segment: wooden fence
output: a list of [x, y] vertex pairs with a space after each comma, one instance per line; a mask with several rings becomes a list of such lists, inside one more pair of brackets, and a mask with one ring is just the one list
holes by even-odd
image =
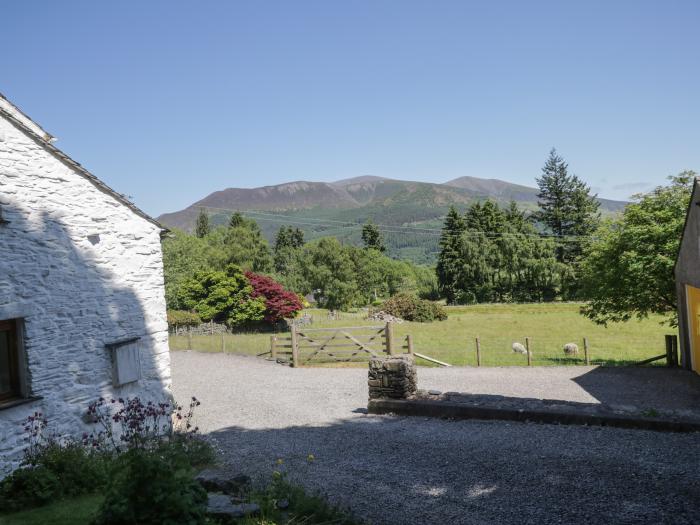
[[383, 354], [394, 355], [398, 353], [413, 353], [412, 339], [410, 335], [406, 336], [405, 341], [398, 345], [395, 340], [391, 322], [383, 325], [325, 328], [308, 328], [292, 325], [288, 336], [274, 335], [270, 337], [270, 351], [260, 355], [270, 354], [274, 360], [288, 360], [294, 366], [324, 362], [350, 362], [363, 360]]

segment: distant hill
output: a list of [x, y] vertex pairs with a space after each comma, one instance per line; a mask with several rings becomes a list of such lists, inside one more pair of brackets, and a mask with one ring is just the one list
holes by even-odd
[[[333, 182], [317, 182], [299, 181], [257, 188], [228, 188], [211, 194], [182, 210], [161, 215], [159, 219], [164, 225], [191, 231], [200, 208], [206, 208], [214, 224], [224, 224], [233, 211], [238, 210], [257, 220], [266, 236], [271, 240], [281, 224], [292, 224], [303, 228], [308, 239], [325, 235], [334, 235], [349, 242], [359, 242], [360, 225], [369, 219], [382, 226], [391, 256], [411, 259], [417, 262], [433, 263], [436, 254], [438, 233], [430, 230], [440, 228], [442, 218], [452, 204], [463, 210], [473, 202], [491, 199], [503, 205], [513, 199], [522, 210], [535, 210], [537, 200], [537, 189], [498, 180], [469, 177], [461, 177], [442, 184], [399, 180], [370, 176], [362, 176]], [[603, 214], [617, 213], [625, 206], [625, 202], [600, 199]]]

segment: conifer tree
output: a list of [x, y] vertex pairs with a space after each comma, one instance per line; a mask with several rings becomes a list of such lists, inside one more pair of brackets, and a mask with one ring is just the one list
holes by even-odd
[[196, 237], [202, 238], [209, 234], [210, 230], [209, 218], [204, 209], [205, 208], [200, 208], [200, 211], [198, 215], [196, 220], [195, 233]]
[[376, 225], [373, 224], [371, 220], [368, 220], [362, 228], [362, 238], [365, 248], [370, 249], [375, 249], [383, 253], [386, 249], [381, 232]]
[[559, 262], [570, 264], [581, 254], [581, 243], [579, 238], [590, 235], [596, 227], [600, 217], [599, 211], [600, 204], [596, 199], [596, 195], [591, 195], [589, 186], [575, 175], [569, 175], [568, 170], [568, 165], [553, 148], [542, 170], [542, 175], [536, 180], [539, 187], [538, 200], [539, 210], [534, 217], [552, 233], [558, 238], [557, 257]]
[[457, 302], [459, 295], [462, 267], [462, 259], [465, 241], [464, 235], [467, 229], [464, 219], [453, 205], [446, 216], [439, 243], [440, 249], [436, 269], [439, 293], [447, 299], [448, 304], [453, 304]]
[[245, 222], [245, 220], [243, 216], [240, 212], [236, 211], [232, 215], [229, 222], [229, 227], [233, 228], [242, 226]]

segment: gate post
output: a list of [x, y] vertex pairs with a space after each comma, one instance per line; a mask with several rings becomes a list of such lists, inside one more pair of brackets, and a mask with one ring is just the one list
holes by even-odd
[[298, 357], [299, 359], [298, 351], [297, 328], [295, 324], [291, 324], [291, 334], [292, 356], [292, 367], [298, 367]]
[[392, 323], [388, 322], [385, 325], [385, 337], [386, 353], [389, 355], [394, 355], [393, 348], [393, 342]]
[[676, 335], [665, 335], [666, 353], [666, 359], [668, 367], [674, 367], [678, 366], [678, 339]]
[[411, 334], [407, 334], [406, 339], [407, 345], [407, 349], [408, 353], [412, 355], [414, 353], [413, 350], [413, 343]]
[[271, 356], [273, 360], [276, 360], [277, 356], [276, 341], [276, 336], [272, 335], [274, 336], [270, 336], [270, 350]]
[[527, 366], [532, 366], [532, 354], [530, 348], [530, 341], [529, 337], [526, 337], [525, 340], [526, 344], [527, 358]]

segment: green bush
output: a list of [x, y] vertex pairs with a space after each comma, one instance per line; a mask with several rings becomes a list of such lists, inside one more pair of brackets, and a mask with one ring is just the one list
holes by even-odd
[[[350, 512], [330, 505], [326, 499], [320, 495], [307, 493], [302, 487], [288, 482], [284, 473], [275, 470], [272, 480], [266, 487], [251, 494], [251, 500], [259, 504], [261, 508], [260, 520], [254, 523], [266, 524], [290, 524], [294, 523], [311, 525], [315, 524], [354, 525], [358, 523]], [[279, 510], [278, 502], [286, 501], [288, 505], [285, 510]]]
[[49, 441], [44, 445], [37, 447], [25, 457], [23, 467], [15, 471], [0, 483], [0, 510], [16, 510], [43, 505], [52, 500], [92, 493], [106, 485], [109, 457], [105, 454], [92, 451], [75, 442], [59, 443], [55, 441]]
[[104, 500], [94, 525], [124, 525], [137, 523], [143, 525], [196, 525], [205, 523], [205, 516], [207, 496], [206, 491], [194, 480], [192, 468], [186, 457], [180, 454], [158, 453], [163, 451], [133, 448], [121, 454], [114, 460]]
[[167, 310], [167, 321], [170, 328], [177, 326], [199, 326], [203, 321], [197, 313], [193, 312], [178, 310]]
[[421, 322], [431, 322], [437, 320], [441, 321], [447, 319], [447, 313], [444, 307], [436, 303], [422, 299], [410, 294], [401, 293], [393, 296], [382, 304], [381, 309], [387, 313], [408, 321]]
[[62, 489], [61, 482], [57, 475], [44, 466], [25, 466], [14, 471], [0, 483], [0, 510], [5, 511], [15, 511], [31, 507], [43, 505], [62, 496]]

